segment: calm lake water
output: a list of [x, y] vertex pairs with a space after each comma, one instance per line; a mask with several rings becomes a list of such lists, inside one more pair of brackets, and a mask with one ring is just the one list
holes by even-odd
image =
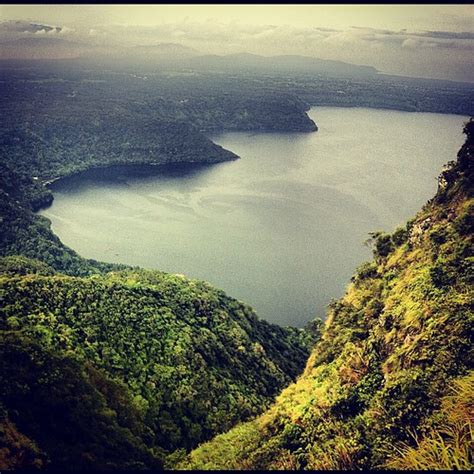
[[326, 305], [334, 298], [340, 297], [356, 267], [371, 256], [370, 250], [362, 244], [373, 230], [392, 231], [414, 215], [437, 190], [437, 177], [443, 164], [453, 159], [463, 142], [462, 125], [466, 118], [452, 115], [401, 112], [356, 108], [317, 107], [308, 113], [319, 126], [317, 133], [295, 134], [227, 133], [212, 137], [214, 141], [239, 155], [241, 160], [210, 166], [176, 167], [144, 176], [116, 170], [102, 176], [75, 178], [56, 183], [54, 205], [41, 213], [52, 220], [52, 228], [64, 243], [88, 258], [137, 265], [206, 280], [255, 308], [260, 317], [282, 325], [302, 326], [315, 316], [324, 317]]

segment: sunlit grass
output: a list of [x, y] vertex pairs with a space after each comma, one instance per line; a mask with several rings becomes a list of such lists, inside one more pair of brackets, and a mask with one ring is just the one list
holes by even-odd
[[414, 434], [416, 446], [411, 446], [405, 443], [395, 447], [397, 454], [387, 462], [387, 467], [393, 469], [426, 470], [473, 470], [474, 464], [474, 372], [469, 375], [453, 382], [452, 394], [443, 398], [439, 415], [441, 415], [443, 420], [442, 426], [431, 430], [426, 436], [419, 438]]

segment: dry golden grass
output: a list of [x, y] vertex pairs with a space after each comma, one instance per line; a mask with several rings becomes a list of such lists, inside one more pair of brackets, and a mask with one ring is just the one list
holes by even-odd
[[418, 440], [415, 435], [416, 443], [415, 447], [404, 444], [395, 447], [396, 454], [387, 462], [386, 467], [391, 469], [424, 470], [473, 470], [474, 464], [474, 372], [467, 376], [454, 381], [451, 395], [444, 397], [440, 411], [445, 420], [445, 425], [441, 428], [431, 430], [428, 435]]

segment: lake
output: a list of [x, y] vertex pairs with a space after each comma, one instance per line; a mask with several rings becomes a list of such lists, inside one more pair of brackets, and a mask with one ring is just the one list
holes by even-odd
[[358, 108], [316, 107], [308, 112], [320, 129], [314, 133], [226, 133], [211, 137], [217, 143], [239, 155], [241, 160], [206, 166], [170, 167], [150, 173], [115, 170], [93, 176], [70, 178], [54, 183], [54, 205], [40, 213], [52, 220], [52, 228], [62, 241], [84, 257], [141, 266], [206, 280], [230, 295], [253, 306], [259, 316], [273, 323], [300, 327], [316, 316], [324, 318], [327, 304], [342, 295], [356, 267], [372, 256], [365, 244], [369, 232], [377, 230], [391, 231], [411, 218], [436, 191], [438, 174], [445, 163], [454, 159], [463, 142], [462, 125], [467, 117]]

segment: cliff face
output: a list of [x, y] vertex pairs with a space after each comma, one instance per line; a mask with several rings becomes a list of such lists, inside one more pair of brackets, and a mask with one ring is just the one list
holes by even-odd
[[474, 124], [471, 120], [465, 127], [467, 139], [458, 156], [441, 174], [437, 194], [406, 227], [398, 229], [391, 235], [375, 234], [373, 240], [374, 261], [360, 266], [342, 299], [330, 306], [324, 331], [309, 359], [304, 373], [297, 382], [284, 390], [270, 409], [257, 419], [239, 426], [194, 450], [178, 467], [198, 469], [373, 469], [382, 467], [435, 469], [473, 468], [469, 445], [472, 440], [472, 413], [474, 378], [472, 374], [473, 293], [473, 150]]

